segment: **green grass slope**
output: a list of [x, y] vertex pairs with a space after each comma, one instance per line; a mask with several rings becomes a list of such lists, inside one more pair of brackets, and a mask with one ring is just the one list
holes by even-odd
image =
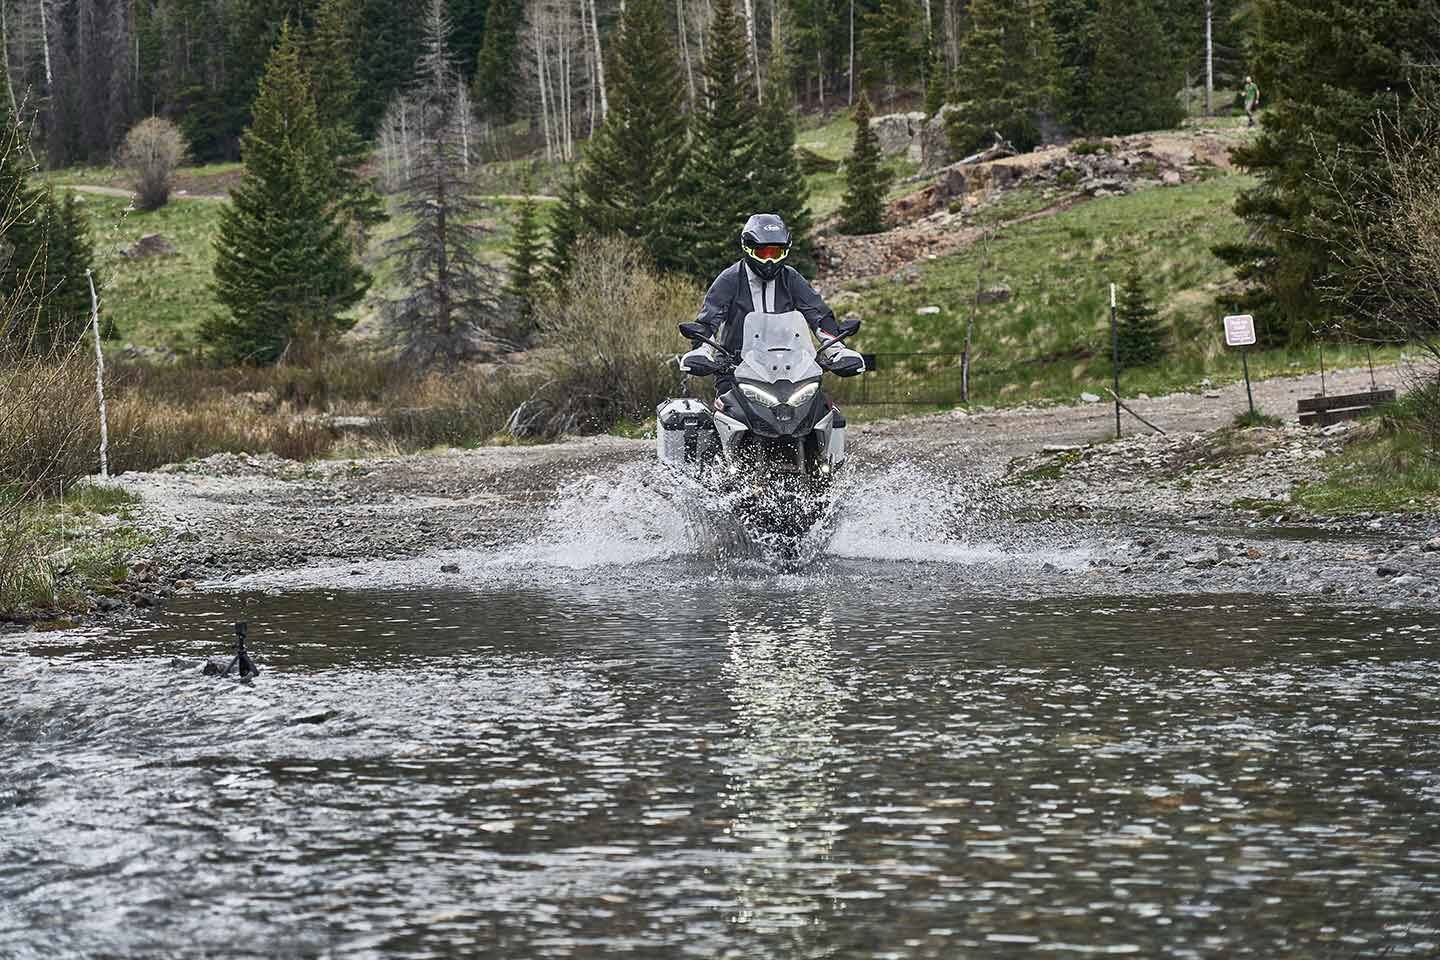
[[[1072, 398], [1085, 389], [1099, 394], [1110, 382], [1109, 283], [1121, 281], [1131, 263], [1138, 264], [1168, 331], [1169, 356], [1156, 365], [1123, 372], [1122, 393], [1157, 393], [1189, 386], [1207, 375], [1218, 382], [1240, 376], [1238, 357], [1226, 355], [1216, 295], [1233, 280], [1229, 270], [1210, 251], [1217, 244], [1241, 239], [1244, 227], [1231, 208], [1238, 193], [1254, 182], [1246, 176], [1228, 176], [1182, 186], [1150, 189], [1126, 196], [1094, 200], [1050, 217], [998, 229], [988, 242], [920, 265], [916, 283], [882, 277], [838, 298], [840, 312], [858, 312], [866, 324], [858, 341], [867, 352], [960, 353], [977, 286], [1007, 285], [1014, 292], [1009, 302], [979, 306], [974, 327], [972, 403], [993, 404]], [[1252, 356], [1252, 375], [1291, 372], [1316, 365], [1319, 356], [1311, 352], [1266, 351]], [[918, 394], [935, 394], [937, 385], [958, 382], [949, 359], [910, 361]], [[1327, 363], [1363, 362], [1364, 352], [1328, 350]], [[940, 307], [939, 314], [918, 314], [921, 307]]]

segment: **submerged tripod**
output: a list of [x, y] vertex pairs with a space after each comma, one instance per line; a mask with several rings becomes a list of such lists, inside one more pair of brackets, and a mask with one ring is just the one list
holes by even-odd
[[236, 637], [235, 653], [228, 664], [222, 669], [217, 661], [208, 661], [203, 672], [207, 675], [229, 676], [232, 670], [238, 669], [238, 678], [243, 681], [248, 680], [258, 675], [258, 670], [251, 659], [246, 648], [248, 622], [236, 622], [234, 626]]

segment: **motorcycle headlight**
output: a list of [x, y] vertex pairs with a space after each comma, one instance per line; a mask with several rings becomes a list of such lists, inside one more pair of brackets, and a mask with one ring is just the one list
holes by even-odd
[[778, 398], [766, 391], [748, 384], [741, 384], [740, 388], [743, 395], [750, 401], [767, 408], [772, 408], [781, 402]]
[[815, 396], [819, 389], [818, 381], [800, 386], [790, 397], [789, 401], [791, 405], [798, 407], [809, 401]]

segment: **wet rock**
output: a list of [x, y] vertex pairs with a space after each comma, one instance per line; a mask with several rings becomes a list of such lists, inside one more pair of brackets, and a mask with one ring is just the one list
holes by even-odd
[[1376, 575], [1381, 578], [1392, 578], [1400, 576], [1403, 571], [1398, 567], [1392, 564], [1383, 563], [1376, 568]]
[[120, 607], [120, 603], [111, 597], [105, 596], [99, 596], [96, 600], [96, 608], [102, 612], [112, 612]]
[[1087, 404], [1094, 404], [1099, 403], [1101, 398], [1097, 395], [1087, 392], [1083, 392], [1080, 395], [1080, 399]]
[[460, 571], [460, 567], [455, 564], [443, 564], [440, 569], [441, 573], [454, 574], [458, 574]]
[[1440, 535], [1427, 541], [1421, 545], [1422, 552], [1440, 552]]
[[1194, 553], [1185, 557], [1183, 562], [1185, 566], [1198, 569], [1203, 569], [1215, 566], [1217, 562], [1217, 558], [1212, 555], [1204, 553]]
[[324, 723], [338, 716], [338, 712], [334, 710], [319, 710], [301, 714], [291, 718], [289, 722], [292, 724], [310, 724], [312, 725]]

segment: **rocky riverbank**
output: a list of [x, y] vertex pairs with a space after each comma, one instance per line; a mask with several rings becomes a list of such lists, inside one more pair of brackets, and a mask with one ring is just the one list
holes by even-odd
[[[962, 557], [947, 572], [957, 583], [1014, 596], [1254, 592], [1395, 607], [1440, 607], [1440, 512], [1419, 501], [1398, 512], [1321, 516], [1292, 503], [1292, 492], [1319, 478], [1347, 443], [1348, 425], [1315, 432], [1296, 424], [1239, 431], [1228, 427], [1235, 387], [1136, 402], [1169, 432], [1105, 440], [1114, 423], [1109, 408], [1097, 404], [943, 414], [861, 425], [854, 430], [857, 508], [879, 488], [928, 509], [945, 500], [946, 529], [923, 534], [945, 540], [912, 552], [917, 559]], [[606, 522], [588, 500], [607, 488], [643, 482], [653, 449], [648, 442], [601, 437], [543, 446], [478, 448], [400, 457], [296, 463], [271, 456], [221, 455], [112, 481], [140, 499], [131, 522], [149, 544], [130, 557], [128, 575], [91, 596], [82, 617], [110, 618], [160, 604], [176, 593], [214, 589], [262, 575], [277, 583], [313, 583], [306, 570], [344, 570], [369, 588], [399, 570], [419, 570], [436, 583], [466, 571], [463, 558], [503, 554], [519, 558], [545, 522], [578, 530]], [[874, 520], [858, 532], [845, 532], [843, 507], [840, 537], [882, 536], [891, 545], [875, 559], [906, 559], [905, 503], [897, 504], [893, 530]], [[1278, 398], [1310, 388], [1305, 377], [1256, 384], [1257, 395], [1279, 408]], [[825, 554], [870, 557], [863, 543], [837, 542]], [[1366, 374], [1331, 374], [1336, 390]], [[31, 621], [55, 615], [34, 610]]]

